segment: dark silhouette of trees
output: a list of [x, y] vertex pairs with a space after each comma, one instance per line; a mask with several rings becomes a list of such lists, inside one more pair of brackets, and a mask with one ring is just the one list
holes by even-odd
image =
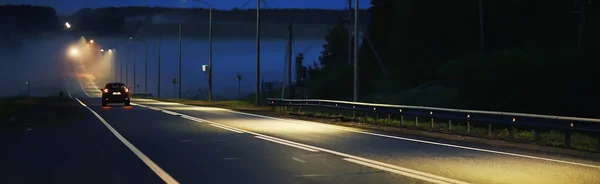
[[59, 28], [60, 24], [58, 22], [55, 9], [51, 7], [42, 6], [20, 5], [4, 5], [0, 7], [0, 25], [3, 27], [0, 30], [3, 34], [22, 33], [37, 33], [42, 31], [46, 31], [53, 30]]
[[[583, 2], [584, 12], [580, 45], [578, 41], [579, 10], [572, 0], [553, 1], [531, 0], [483, 0], [484, 50], [480, 50], [479, 19], [479, 9], [478, 0], [453, 1], [437, 0], [424, 1], [414, 0], [372, 0], [372, 6], [369, 10], [369, 23], [365, 31], [390, 74], [383, 76], [374, 54], [364, 40], [361, 46], [359, 59], [360, 99], [366, 101], [465, 108], [581, 116], [600, 117], [591, 106], [600, 102], [600, 86], [596, 85], [599, 76], [597, 14], [588, 0]], [[335, 88], [326, 88], [314, 94], [313, 98], [328, 98], [339, 94], [336, 98], [348, 97], [351, 87], [352, 73], [348, 76], [333, 72], [323, 72], [311, 76], [311, 84], [320, 84], [324, 81], [333, 86], [331, 79], [344, 76]], [[347, 39], [327, 39], [328, 43], [322, 58], [321, 63], [346, 63], [346, 58], [325, 57], [332, 55], [344, 56], [347, 49]], [[428, 100], [448, 95], [452, 88], [459, 91], [459, 96], [452, 96], [452, 103]], [[321, 64], [319, 71], [332, 71], [339, 66]], [[331, 31], [327, 37], [344, 37], [344, 31]], [[414, 92], [428, 86], [436, 86], [431, 93]], [[391, 98], [376, 98], [383, 95]]]

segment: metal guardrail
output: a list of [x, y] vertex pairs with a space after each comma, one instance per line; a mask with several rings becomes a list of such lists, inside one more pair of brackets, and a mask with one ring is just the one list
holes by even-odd
[[150, 93], [135, 93], [130, 95], [134, 98], [151, 98], [154, 96]]
[[571, 148], [571, 132], [579, 132], [594, 135], [599, 139], [598, 150], [600, 152], [600, 119], [559, 116], [533, 114], [506, 112], [456, 109], [431, 107], [402, 105], [380, 104], [356, 102], [314, 99], [290, 99], [268, 98], [268, 105], [273, 106], [305, 106], [322, 107], [349, 110], [356, 112], [372, 112], [378, 114], [387, 114], [388, 121], [391, 115], [411, 116], [415, 117], [415, 126], [419, 117], [425, 117], [430, 118], [432, 129], [434, 125], [434, 119], [442, 119], [447, 120], [450, 128], [452, 125], [452, 120], [466, 122], [467, 128], [467, 133], [469, 133], [470, 122], [484, 122], [488, 124], [488, 135], [491, 136], [492, 124], [506, 125], [510, 126], [509, 133], [511, 138], [514, 138], [514, 126], [528, 127], [536, 130], [536, 142], [539, 142], [541, 130], [548, 129], [556, 129], [565, 132], [565, 145]]

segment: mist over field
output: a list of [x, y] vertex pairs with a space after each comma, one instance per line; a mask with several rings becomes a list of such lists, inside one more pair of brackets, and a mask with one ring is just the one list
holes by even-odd
[[[251, 39], [237, 40], [221, 40], [217, 38], [213, 42], [213, 93], [216, 98], [232, 98], [237, 97], [237, 82], [234, 77], [239, 73], [244, 78], [241, 82], [241, 91], [243, 95], [255, 92], [256, 41]], [[209, 46], [207, 41], [195, 39], [182, 40], [182, 86], [183, 96], [190, 98], [205, 98], [203, 91], [207, 89], [207, 76], [202, 70], [202, 65], [208, 65]], [[144, 78], [146, 55], [145, 49], [146, 45], [145, 41], [133, 41], [113, 39], [101, 39], [96, 42], [109, 43], [117, 46], [115, 61], [118, 66], [117, 72], [121, 72], [122, 62], [129, 61], [129, 80], [128, 85], [133, 86], [133, 66], [132, 59], [135, 54], [136, 64], [136, 84], [140, 86], [133, 92], [145, 92], [145, 83]], [[270, 39], [261, 41], [261, 78], [266, 82], [282, 80], [287, 40]], [[178, 77], [178, 59], [179, 49], [178, 40], [173, 38], [161, 40], [161, 97], [172, 97], [174, 93], [172, 79]], [[158, 39], [148, 40], [148, 92], [157, 95], [158, 51]], [[304, 53], [305, 59], [304, 65], [312, 65], [313, 60], [318, 59], [324, 40], [297, 40], [294, 44], [296, 53]]]
[[[77, 36], [73, 35], [67, 36], [61, 33], [50, 33], [42, 35], [24, 38], [17, 44], [2, 46], [5, 51], [1, 52], [1, 72], [3, 76], [0, 81], [4, 85], [11, 86], [11, 90], [2, 90], [0, 96], [6, 96], [27, 95], [27, 86], [25, 82], [29, 81], [31, 85], [31, 96], [57, 95], [64, 85], [62, 76], [69, 76], [69, 71], [64, 71], [62, 66], [69, 66], [74, 64], [67, 58], [68, 47], [77, 41]], [[226, 37], [215, 37], [213, 43], [213, 93], [216, 99], [237, 98], [237, 82], [234, 78], [236, 74], [242, 74], [241, 88], [242, 96], [255, 92], [256, 40], [251, 38], [233, 40]], [[118, 81], [126, 82], [129, 86], [133, 86], [134, 68], [133, 59], [135, 55], [136, 67], [135, 77], [138, 87], [133, 89], [134, 93], [146, 92], [145, 78], [146, 44], [148, 48], [148, 81], [147, 92], [157, 95], [157, 84], [158, 38], [150, 38], [129, 40], [125, 38], [105, 37], [95, 39], [86, 37], [86, 41], [92, 40], [101, 48], [110, 49], [116, 49], [114, 59], [117, 71]], [[202, 70], [202, 65], [208, 64], [208, 40], [194, 37], [184, 37], [182, 41], [182, 63], [183, 67], [182, 80], [182, 91], [184, 96], [188, 98], [206, 98], [207, 76]], [[261, 78], [266, 82], [282, 80], [287, 40], [283, 39], [262, 39], [261, 44]], [[178, 59], [179, 47], [177, 38], [171, 37], [163, 37], [161, 43], [161, 97], [174, 97], [172, 79], [178, 77]], [[305, 57], [304, 66], [312, 65], [313, 61], [317, 61], [325, 41], [316, 39], [294, 40], [294, 54], [303, 53]], [[114, 75], [111, 75], [109, 59], [96, 58], [85, 62], [89, 72], [93, 75], [98, 86], [102, 86], [106, 81], [114, 81]], [[125, 76], [124, 62], [129, 63], [128, 82], [121, 80], [121, 70]]]
[[41, 35], [34, 35], [22, 38], [17, 42], [5, 43], [0, 46], [0, 71], [1, 75], [0, 82], [4, 88], [0, 92], [0, 96], [6, 96], [27, 95], [27, 86], [26, 82], [30, 83], [31, 96], [37, 96], [58, 95], [59, 91], [63, 84], [62, 77], [64, 73], [61, 67], [65, 65], [64, 56], [64, 47], [66, 39], [61, 35], [51, 35], [43, 34]]

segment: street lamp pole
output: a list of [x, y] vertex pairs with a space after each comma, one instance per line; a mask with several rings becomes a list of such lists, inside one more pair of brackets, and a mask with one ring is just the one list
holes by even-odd
[[179, 37], [178, 35], [179, 41], [179, 94], [178, 96], [180, 100], [181, 98], [181, 94], [182, 76], [182, 48], [181, 37], [182, 31], [181, 24], [179, 24]]
[[195, 1], [206, 5], [209, 6], [209, 54], [208, 75], [208, 102], [212, 101], [212, 80], [213, 72], [212, 74], [213, 62], [213, 43], [212, 38], [213, 40], [212, 33], [212, 25], [213, 15], [212, 17], [213, 12], [213, 8], [212, 4], [209, 3], [204, 1], [198, 0], [193, 0]]
[[212, 29], [212, 12], [213, 10], [212, 5], [209, 10], [209, 59], [208, 84], [209, 89], [208, 94], [208, 100], [209, 102], [212, 101], [212, 82], [213, 58], [213, 52]]
[[157, 97], [160, 98], [161, 85], [161, 38], [159, 35], [158, 40], [158, 70], [157, 91]]
[[135, 42], [134, 44], [134, 48], [133, 61], [132, 59], [133, 63], [133, 92], [136, 92], [137, 91], [136, 78], [136, 55], [137, 57], [136, 53]]
[[145, 86], [144, 84], [145, 88], [145, 93], [147, 93], [148, 87], [148, 80], [147, 82], [148, 76], [148, 43], [146, 40], [145, 51]]
[[479, 14], [480, 32], [480, 50], [483, 51], [484, 49], [484, 33], [483, 16], [483, 4], [482, 0], [479, 0]]
[[30, 95], [30, 82], [28, 81], [26, 82], [27, 88], [27, 96], [29, 99]]
[[256, 19], [256, 68], [256, 92], [255, 101], [256, 105], [260, 105], [260, 91], [261, 93], [260, 84], [260, 4], [261, 0], [257, 0]]
[[354, 75], [353, 84], [354, 82], [353, 89], [353, 101], [358, 101], [358, 47], [359, 33], [358, 22], [359, 0], [355, 0], [355, 14], [354, 19], [355, 17], [354, 24], [355, 31], [354, 36], [354, 64], [353, 62], [354, 72], [353, 70]]

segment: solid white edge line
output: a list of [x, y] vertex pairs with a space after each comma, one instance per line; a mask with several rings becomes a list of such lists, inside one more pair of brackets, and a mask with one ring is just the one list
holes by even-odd
[[453, 184], [451, 183], [434, 179], [421, 176], [396, 170], [369, 163], [349, 158], [343, 158], [343, 160], [356, 164], [361, 165], [368, 167], [385, 171], [401, 175], [417, 179], [434, 183], [439, 184]]
[[589, 167], [593, 168], [600, 169], [600, 166], [574, 162], [554, 159], [548, 158], [539, 157], [514, 153], [477, 148], [450, 144], [421, 140], [402, 137], [388, 135], [375, 133], [356, 130], [351, 129], [332, 125], [328, 125], [320, 123], [308, 121], [294, 120], [290, 120], [272, 117], [241, 112], [225, 109], [230, 112], [244, 115], [257, 117], [270, 119], [283, 121], [295, 123], [297, 122], [304, 123], [308, 122], [313, 123], [320, 124], [329, 128], [369, 135], [382, 137], [401, 140], [422, 143], [441, 146], [463, 149], [498, 154], [519, 157], [547, 161], [560, 163], [580, 166]]
[[[326, 149], [308, 145], [291, 141], [273, 137], [266, 135], [261, 134], [240, 129], [237, 129], [243, 132], [250, 134], [255, 135], [255, 137], [261, 139], [286, 145], [305, 150], [315, 152], [321, 151], [346, 158], [350, 158], [377, 165], [390, 169], [394, 169], [400, 172], [404, 172], [431, 178], [436, 179], [441, 181], [445, 181], [458, 184], [469, 184], [469, 183], [440, 176], [410, 169], [369, 159], [356, 156]], [[196, 121], [205, 122], [223, 126], [227, 126], [222, 124], [206, 120], [183, 114], [180, 117]]]
[[240, 131], [239, 131], [224, 127], [220, 126], [216, 124], [209, 124], [209, 125], [223, 129], [231, 131], [237, 133], [245, 133]]
[[254, 136], [257, 138], [272, 142], [278, 143], [284, 145], [285, 145], [296, 148], [312, 152], [318, 152], [318, 150], [313, 149], [300, 146], [279, 141], [272, 139], [266, 138], [268, 137], [258, 136]]
[[98, 118], [116, 137], [126, 146], [140, 159], [165, 182], [168, 184], [180, 184], [175, 179], [171, 177], [168, 173], [161, 168], [148, 157], [137, 148], [119, 133], [109, 124], [97, 113], [77, 98], [75, 98], [82, 106], [86, 108]]

